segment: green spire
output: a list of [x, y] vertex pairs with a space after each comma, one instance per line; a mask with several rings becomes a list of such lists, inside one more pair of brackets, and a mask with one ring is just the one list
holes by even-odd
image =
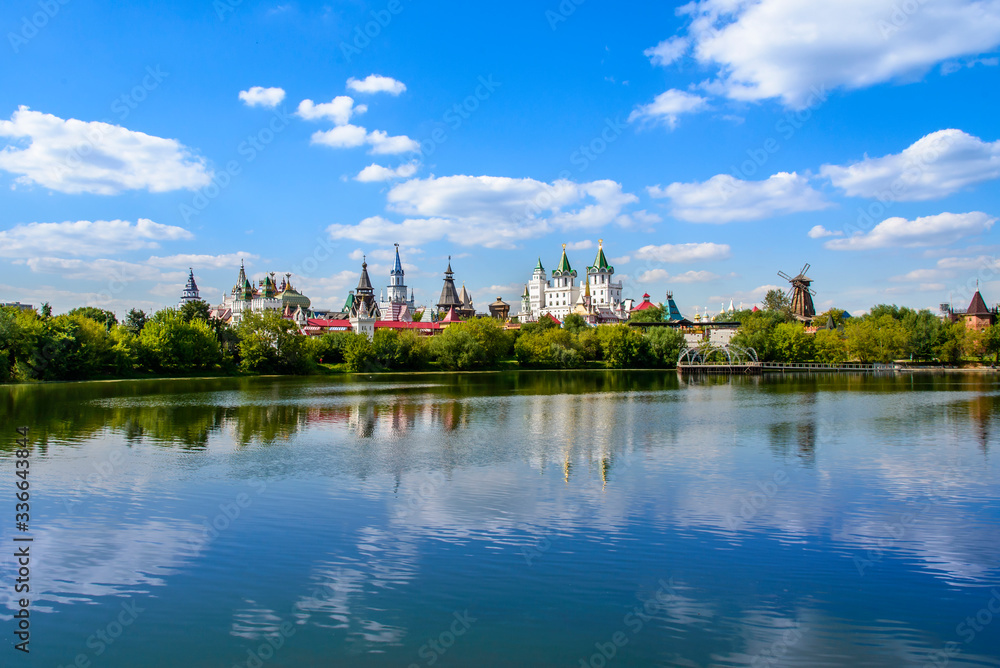
[[602, 238], [599, 242], [599, 247], [598, 254], [595, 260], [594, 268], [599, 269], [609, 269], [609, 264], [607, 260], [603, 251], [603, 242]]
[[566, 254], [566, 244], [563, 244], [562, 255], [559, 263], [554, 273], [559, 272], [569, 274], [572, 270]]
[[540, 257], [539, 256], [535, 269], [537, 271], [544, 271], [544, 269], [542, 265]]

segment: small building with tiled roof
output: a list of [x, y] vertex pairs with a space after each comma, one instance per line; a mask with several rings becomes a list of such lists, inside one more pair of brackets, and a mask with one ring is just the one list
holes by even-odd
[[650, 296], [648, 293], [644, 293], [642, 302], [631, 309], [632, 312], [648, 310], [649, 309], [654, 308], [658, 306], [650, 301]]

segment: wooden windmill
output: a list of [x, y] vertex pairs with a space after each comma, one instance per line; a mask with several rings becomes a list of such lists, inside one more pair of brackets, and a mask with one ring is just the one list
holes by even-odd
[[791, 285], [787, 294], [790, 299], [792, 315], [801, 320], [811, 320], [816, 314], [812, 296], [816, 294], [810, 287], [812, 280], [806, 274], [811, 265], [807, 262], [796, 276], [791, 277], [782, 271], [778, 271], [778, 275], [788, 281]]

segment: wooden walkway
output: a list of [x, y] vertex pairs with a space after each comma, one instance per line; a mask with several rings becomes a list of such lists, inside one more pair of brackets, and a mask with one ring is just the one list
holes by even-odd
[[713, 374], [750, 375], [768, 373], [830, 372], [837, 373], [885, 373], [897, 371], [897, 367], [892, 364], [872, 364], [848, 363], [837, 365], [818, 363], [796, 363], [756, 362], [743, 365], [709, 364], [678, 364], [677, 371], [683, 374]]

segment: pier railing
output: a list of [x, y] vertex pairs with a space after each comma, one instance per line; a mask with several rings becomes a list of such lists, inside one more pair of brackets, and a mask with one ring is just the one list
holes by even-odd
[[744, 364], [722, 364], [678, 363], [677, 370], [682, 373], [703, 374], [752, 374], [798, 372], [868, 373], [884, 373], [895, 372], [897, 368], [896, 364], [860, 363], [828, 364], [821, 363], [752, 362]]

